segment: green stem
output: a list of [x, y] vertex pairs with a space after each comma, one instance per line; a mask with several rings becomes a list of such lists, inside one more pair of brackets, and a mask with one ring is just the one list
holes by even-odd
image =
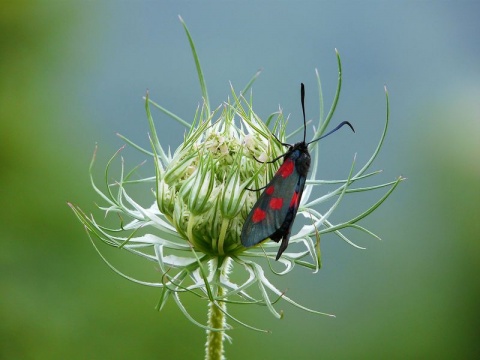
[[[224, 330], [226, 326], [225, 314], [226, 310], [226, 302], [216, 300], [214, 301], [210, 301], [208, 315], [208, 326], [219, 331], [207, 330], [206, 356], [205, 360], [224, 360], [224, 352], [223, 345], [225, 337], [225, 332]], [[216, 277], [220, 276], [220, 272], [223, 277], [228, 277], [230, 258], [225, 258], [223, 266], [217, 266], [220, 264], [216, 264], [217, 267], [210, 270], [215, 272]], [[217, 300], [223, 298], [225, 290], [222, 286], [217, 286], [214, 296]]]

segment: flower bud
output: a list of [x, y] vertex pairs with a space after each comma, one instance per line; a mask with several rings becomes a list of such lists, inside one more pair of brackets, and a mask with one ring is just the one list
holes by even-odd
[[[201, 123], [189, 133], [183, 144], [175, 153], [174, 157], [163, 173], [161, 178], [157, 177], [158, 204], [160, 211], [170, 218], [177, 231], [193, 245], [195, 249], [213, 255], [222, 255], [235, 252], [243, 248], [240, 243], [241, 227], [249, 211], [258, 197], [258, 193], [245, 189], [249, 186], [263, 187], [273, 172], [265, 169], [273, 165], [258, 162], [255, 158], [281, 154], [282, 148], [270, 145], [270, 139], [261, 134], [270, 134], [265, 125], [252, 115], [248, 118], [240, 116], [241, 127], [236, 127], [233, 119], [236, 112], [224, 110], [217, 121], [213, 123]], [[259, 128], [263, 129], [260, 133], [254, 131]], [[243, 129], [249, 132], [246, 135]]]

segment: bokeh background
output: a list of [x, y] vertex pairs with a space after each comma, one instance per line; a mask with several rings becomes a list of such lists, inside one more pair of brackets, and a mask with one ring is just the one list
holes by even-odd
[[[171, 2], [162, 1], [116, 2], [18, 2], [1, 5], [0, 18], [0, 280], [0, 357], [4, 359], [178, 359], [203, 357], [204, 332], [187, 321], [172, 302], [160, 314], [154, 310], [160, 291], [131, 283], [110, 271], [96, 253], [77, 219], [65, 203], [70, 200], [89, 212], [98, 200], [89, 184], [88, 167], [96, 142], [99, 146], [96, 173], [101, 177], [105, 162], [123, 143], [114, 133], [122, 133], [143, 146], [148, 146], [148, 129], [142, 97], [148, 88], [153, 99], [187, 120], [192, 118], [201, 96], [188, 42], [177, 16], [181, 14], [194, 37], [209, 90], [211, 104], [216, 107], [228, 98], [230, 84], [240, 90], [260, 67], [264, 69], [254, 88], [254, 109], [263, 119], [280, 107], [291, 116], [291, 130], [300, 124], [299, 82], [307, 86], [307, 117], [319, 116], [314, 68], [320, 69], [326, 104], [330, 104], [335, 89], [337, 72], [334, 48], [340, 50], [344, 71], [343, 90], [334, 122], [349, 120], [356, 126], [357, 135], [342, 131], [321, 143], [321, 178], [330, 179], [346, 175], [355, 152], [360, 163], [373, 151], [385, 120], [384, 84], [388, 86], [391, 99], [391, 125], [383, 151], [373, 168], [384, 170], [379, 180], [390, 181], [402, 174], [408, 178], [381, 208], [362, 223], [382, 237], [382, 242], [351, 232], [350, 236], [368, 250], [357, 250], [332, 235], [322, 238], [323, 269], [316, 275], [301, 269], [282, 283], [290, 296], [308, 306], [337, 315], [335, 319], [308, 314], [283, 303], [285, 318], [277, 321], [263, 308], [240, 309], [235, 314], [252, 324], [273, 331], [263, 335], [237, 326], [230, 334], [234, 343], [225, 345], [228, 359], [292, 358], [357, 359], [386, 358], [477, 358], [480, 354], [480, 160], [480, 7], [478, 2], [241, 1]], [[154, 113], [162, 143], [175, 148], [182, 140], [184, 129], [159, 112]], [[107, 255], [119, 268], [155, 278], [160, 274], [152, 264], [143, 269], [136, 258], [105, 249]], [[352, 196], [335, 215], [339, 221], [351, 211], [367, 206], [374, 198]], [[190, 298], [186, 304], [200, 322], [206, 317], [205, 304]], [[123, 153], [132, 166], [144, 158], [131, 148]], [[150, 162], [141, 171], [154, 173]]]

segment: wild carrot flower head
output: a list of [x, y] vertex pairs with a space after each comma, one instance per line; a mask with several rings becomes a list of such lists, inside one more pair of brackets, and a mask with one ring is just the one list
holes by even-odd
[[[93, 159], [90, 170], [92, 185], [103, 203], [99, 208], [108, 216], [117, 215], [118, 225], [115, 229], [102, 226], [93, 215], [88, 215], [75, 205], [69, 204], [86, 229], [94, 245], [99, 240], [111, 246], [121, 248], [152, 262], [160, 271], [157, 282], [146, 282], [121, 273], [101, 254], [105, 262], [115, 271], [131, 281], [162, 289], [158, 307], [162, 309], [168, 299], [173, 299], [188, 319], [212, 332], [229, 329], [225, 318], [253, 329], [253, 327], [236, 318], [226, 309], [226, 305], [239, 303], [266, 306], [273, 315], [279, 318], [283, 315], [277, 308], [277, 300], [283, 300], [310, 312], [324, 314], [304, 307], [291, 298], [268, 279], [267, 274], [285, 275], [298, 266], [318, 271], [321, 265], [320, 238], [329, 233], [357, 247], [341, 230], [353, 228], [377, 237], [357, 223], [371, 213], [391, 194], [402, 178], [380, 185], [364, 187], [355, 186], [358, 182], [380, 172], [369, 170], [382, 145], [388, 126], [388, 95], [386, 122], [377, 147], [368, 161], [359, 168], [354, 161], [345, 167], [345, 179], [332, 181], [317, 179], [318, 147], [313, 143], [312, 163], [297, 216], [303, 218], [304, 222], [290, 237], [290, 246], [276, 264], [274, 260], [278, 247], [277, 243], [266, 241], [259, 246], [247, 249], [241, 245], [240, 234], [245, 220], [261, 192], [250, 190], [261, 188], [270, 181], [283, 160], [272, 163], [266, 161], [280, 157], [286, 150], [280, 142], [287, 142], [286, 122], [280, 110], [264, 121], [253, 112], [253, 98], [244, 98], [258, 73], [239, 94], [232, 88], [230, 99], [216, 109], [211, 111], [207, 91], [193, 42], [185, 26], [196, 64], [204, 101], [191, 123], [179, 118], [146, 96], [145, 103], [150, 130], [151, 149], [142, 149], [123, 136], [127, 144], [140, 151], [153, 163], [150, 177], [136, 178], [138, 166], [127, 172], [118, 151], [107, 164], [105, 179], [111, 179], [110, 164], [120, 159], [121, 169], [114, 182], [106, 182], [102, 189], [93, 180]], [[152, 105], [186, 127], [186, 134], [183, 141], [172, 153], [159, 143], [150, 108]], [[336, 221], [333, 215], [339, 203], [351, 193], [374, 190], [387, 187], [386, 193], [374, 204], [361, 213], [348, 220]], [[190, 293], [210, 303], [210, 312], [217, 312], [222, 320], [204, 325], [192, 318], [181, 299], [184, 293]], [[319, 137], [326, 131], [337, 105], [341, 84], [341, 62], [337, 52], [339, 74], [337, 90], [330, 110], [325, 117], [322, 110], [313, 138]], [[149, 183], [152, 190], [150, 203], [144, 206], [130, 195], [132, 187]], [[324, 184], [335, 186], [331, 191], [318, 198], [312, 198], [312, 188]], [[233, 281], [230, 276], [234, 272], [244, 273], [241, 281]], [[317, 209], [320, 203], [330, 204], [327, 211], [321, 212]]]

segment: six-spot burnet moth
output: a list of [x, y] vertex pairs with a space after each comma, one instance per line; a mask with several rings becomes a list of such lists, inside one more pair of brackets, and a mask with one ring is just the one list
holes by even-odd
[[283, 158], [283, 163], [258, 199], [246, 219], [241, 232], [241, 241], [243, 246], [251, 247], [267, 239], [277, 242], [282, 241], [276, 257], [277, 261], [288, 245], [291, 229], [300, 203], [311, 161], [308, 146], [338, 130], [346, 124], [355, 132], [353, 126], [347, 121], [343, 121], [335, 128], [323, 136], [306, 143], [306, 123], [304, 102], [305, 94], [304, 84], [301, 83], [301, 101], [304, 125], [304, 140], [293, 145], [282, 143], [282, 145], [289, 148], [286, 153], [268, 162], [273, 163]]

